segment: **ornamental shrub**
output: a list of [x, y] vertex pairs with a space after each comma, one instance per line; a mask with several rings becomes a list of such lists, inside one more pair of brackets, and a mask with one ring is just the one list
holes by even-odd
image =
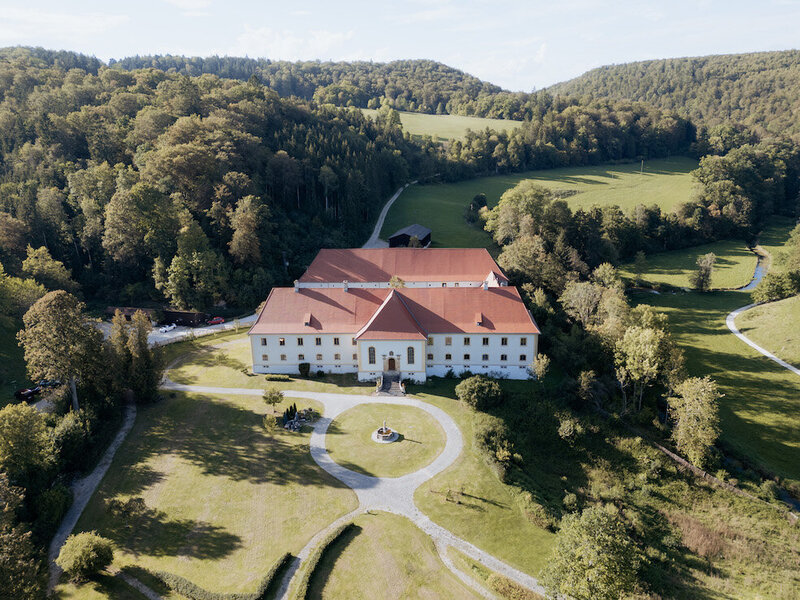
[[482, 375], [477, 375], [464, 380], [455, 387], [455, 391], [459, 400], [468, 404], [476, 410], [484, 410], [498, 405], [502, 399], [502, 390], [498, 383]]
[[94, 576], [110, 565], [113, 560], [113, 547], [111, 542], [92, 531], [72, 535], [67, 539], [56, 560], [56, 564], [64, 570], [71, 579], [76, 582], [81, 582]]
[[310, 363], [304, 362], [298, 365], [299, 372], [300, 376], [305, 378], [309, 377], [310, 371]]

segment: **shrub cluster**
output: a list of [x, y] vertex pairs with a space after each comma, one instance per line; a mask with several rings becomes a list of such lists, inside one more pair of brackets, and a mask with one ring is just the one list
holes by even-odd
[[485, 410], [497, 406], [501, 401], [503, 397], [502, 389], [498, 383], [482, 375], [476, 375], [464, 380], [455, 387], [455, 391], [459, 400], [468, 404], [476, 410]]
[[349, 522], [331, 531], [316, 547], [313, 552], [301, 566], [293, 593], [289, 593], [292, 600], [305, 600], [308, 594], [308, 588], [312, 574], [315, 570], [317, 565], [329, 546], [343, 534], [354, 526], [354, 522]]
[[56, 560], [56, 564], [63, 569], [72, 580], [78, 582], [84, 581], [97, 574], [111, 564], [113, 557], [113, 548], [111, 542], [93, 532], [84, 532], [68, 537]]
[[542, 595], [525, 588], [513, 581], [503, 576], [493, 572], [487, 579], [487, 585], [502, 598], [509, 600], [544, 600]]
[[752, 299], [756, 303], [768, 302], [783, 299], [800, 293], [800, 271], [779, 274], [775, 273], [768, 273], [763, 279], [761, 283], [751, 294]]
[[265, 380], [270, 381], [291, 381], [291, 376], [284, 374], [266, 374], [264, 376]]
[[246, 593], [228, 593], [210, 592], [181, 576], [166, 572], [160, 571], [150, 573], [162, 581], [173, 591], [192, 600], [263, 600], [270, 585], [276, 574], [290, 559], [290, 554], [286, 553], [274, 564], [261, 580], [255, 592]]
[[310, 363], [304, 362], [298, 365], [299, 372], [300, 376], [305, 378], [309, 377], [310, 371]]

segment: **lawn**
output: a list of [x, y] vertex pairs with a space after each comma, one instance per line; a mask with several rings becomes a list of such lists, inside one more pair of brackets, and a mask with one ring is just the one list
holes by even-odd
[[[502, 483], [479, 455], [472, 442], [475, 423], [482, 416], [455, 399], [453, 388], [458, 381], [432, 379], [429, 384], [412, 388], [410, 393], [447, 411], [461, 429], [465, 441], [463, 453], [452, 465], [416, 490], [414, 498], [418, 507], [435, 522], [500, 559], [534, 576], [540, 571], [549, 557], [554, 539], [553, 534], [533, 524], [525, 515], [512, 488]], [[503, 384], [521, 388], [531, 384], [527, 382], [509, 382]], [[455, 502], [448, 499], [448, 490], [458, 493], [459, 501]]]
[[[444, 432], [436, 420], [427, 412], [419, 408], [381, 403], [357, 406], [337, 416], [330, 425], [326, 439], [326, 447], [333, 460], [349, 469], [376, 477], [398, 477], [418, 470], [428, 465], [441, 453], [445, 443]], [[372, 440], [371, 435], [386, 419], [387, 426], [401, 434], [396, 442], [380, 444]]]
[[[406, 112], [398, 111], [403, 129], [413, 136], [428, 136], [441, 139], [464, 139], [467, 130], [480, 131], [489, 128], [498, 131], [511, 131], [522, 125], [521, 121], [506, 120], [456, 115], [435, 115], [412, 112]], [[364, 114], [374, 118], [378, 111], [374, 109], [361, 109]]]
[[759, 354], [730, 333], [725, 324], [725, 318], [731, 311], [748, 303], [750, 298], [745, 292], [722, 291], [702, 294], [693, 292], [673, 294], [638, 294], [633, 297], [636, 302], [649, 304], [668, 314], [671, 328], [680, 346], [685, 350], [688, 370], [692, 376], [709, 375], [717, 381], [724, 396], [720, 403], [721, 439], [737, 453], [781, 476], [800, 484], [800, 378]]
[[376, 512], [361, 515], [355, 519], [355, 527], [332, 544], [322, 558], [310, 582], [308, 598], [335, 599], [374, 599], [389, 600], [411, 598], [463, 599], [480, 597], [462, 583], [442, 562], [431, 539], [406, 518], [388, 513]]
[[406, 189], [390, 209], [381, 232], [381, 238], [385, 239], [400, 228], [416, 223], [432, 228], [433, 247], [492, 247], [492, 240], [479, 224], [472, 226], [464, 220], [465, 209], [475, 195], [485, 192], [489, 208], [496, 205], [502, 193], [525, 179], [531, 179], [548, 188], [559, 191], [574, 190], [575, 194], [565, 199], [572, 208], [615, 204], [628, 211], [640, 204], [657, 204], [667, 211], [690, 199], [693, 183], [690, 171], [697, 168], [697, 161], [684, 157], [667, 158], [645, 162], [644, 171], [640, 173], [641, 163], [542, 170], [477, 178], [456, 183], [415, 185]]
[[22, 348], [18, 345], [16, 334], [22, 324], [10, 318], [0, 316], [0, 408], [14, 401], [13, 393], [17, 389], [27, 386], [29, 382], [26, 371]]
[[[647, 256], [645, 270], [641, 280], [648, 285], [666, 285], [684, 288], [691, 287], [690, 276], [697, 271], [697, 257], [712, 252], [717, 256], [712, 273], [711, 286], [715, 289], [731, 289], [743, 286], [751, 281], [758, 260], [757, 255], [750, 251], [742, 240], [724, 240], [674, 251], [656, 253]], [[633, 279], [634, 275], [631, 263], [620, 267], [620, 275]]]
[[777, 216], [770, 217], [768, 224], [759, 235], [758, 246], [765, 251], [771, 256], [771, 263], [769, 267], [771, 271], [780, 272], [784, 269], [781, 259], [781, 254], [784, 250], [789, 238], [789, 234], [796, 224], [796, 220], [785, 217]]
[[739, 315], [736, 320], [736, 324], [740, 331], [757, 344], [793, 365], [800, 367], [800, 295], [755, 307]]
[[[178, 574], [213, 592], [252, 591], [269, 568], [286, 552], [297, 553], [317, 531], [357, 506], [355, 494], [323, 471], [312, 461], [308, 448], [309, 433], [291, 433], [280, 429], [267, 433], [260, 422], [268, 409], [258, 396], [215, 396], [177, 393], [158, 403], [140, 407], [136, 424], [116, 456], [112, 466], [78, 523], [77, 530], [95, 530], [114, 541], [117, 547], [115, 567], [131, 565]], [[136, 498], [127, 508], [111, 509], [109, 500], [127, 501]], [[312, 406], [319, 411], [322, 405], [306, 400], [294, 400], [299, 407]], [[279, 411], [293, 401], [287, 398]]]
[[252, 359], [250, 343], [244, 328], [239, 333], [233, 332], [199, 338], [193, 341], [182, 342], [166, 347], [167, 362], [172, 362], [173, 366], [168, 373], [171, 380], [177, 383], [218, 387], [233, 387], [259, 389], [270, 387], [282, 390], [290, 389], [301, 391], [325, 391], [343, 393], [368, 394], [374, 391], [374, 382], [362, 383], [358, 382], [355, 374], [327, 375], [321, 378], [316, 377], [308, 378], [293, 377], [286, 381], [269, 381], [265, 375], [252, 374]]

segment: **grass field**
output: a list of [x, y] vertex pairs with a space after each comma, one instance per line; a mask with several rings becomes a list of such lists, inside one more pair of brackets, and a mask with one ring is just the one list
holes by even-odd
[[[307, 378], [294, 377], [287, 381], [269, 381], [265, 376], [252, 374], [252, 359], [249, 340], [244, 327], [240, 332], [227, 332], [223, 334], [204, 337], [168, 346], [166, 350], [168, 362], [177, 361], [169, 372], [169, 378], [178, 383], [222, 387], [236, 387], [258, 389], [270, 387], [282, 390], [291, 389], [301, 391], [333, 391], [341, 393], [367, 394], [373, 392], [375, 384], [371, 382], [365, 383], [358, 382], [355, 374]], [[335, 385], [335, 391], [330, 388]]]
[[[398, 477], [418, 470], [428, 465], [441, 453], [445, 443], [444, 433], [435, 419], [422, 409], [381, 403], [364, 405], [353, 408], [337, 416], [330, 425], [326, 438], [326, 447], [334, 461], [352, 470], [376, 477]], [[378, 444], [371, 439], [372, 434], [385, 418], [388, 426], [399, 433], [398, 441], [387, 444]]]
[[15, 390], [28, 385], [28, 381], [22, 348], [18, 346], [16, 334], [21, 324], [9, 318], [0, 316], [0, 408], [15, 400], [13, 394]]
[[361, 515], [355, 519], [356, 526], [332, 544], [318, 565], [310, 583], [308, 598], [316, 599], [385, 600], [397, 600], [409, 598], [471, 599], [480, 597], [462, 583], [442, 562], [431, 539], [406, 518], [393, 514], [378, 512]]
[[386, 239], [398, 229], [417, 222], [432, 229], [433, 246], [442, 247], [491, 247], [493, 242], [480, 225], [469, 225], [464, 218], [464, 212], [471, 199], [479, 193], [486, 193], [489, 208], [496, 205], [502, 193], [525, 179], [531, 179], [545, 187], [556, 190], [576, 190], [576, 194], [565, 199], [572, 208], [615, 204], [628, 211], [639, 204], [658, 204], [664, 210], [672, 210], [677, 204], [689, 200], [693, 184], [690, 171], [697, 167], [698, 162], [685, 156], [647, 161], [644, 166], [644, 172], [640, 174], [640, 163], [532, 171], [522, 173], [485, 177], [454, 183], [409, 186], [391, 207], [381, 232], [381, 238]]
[[[412, 112], [399, 112], [401, 122], [404, 130], [408, 132], [413, 136], [428, 136], [441, 139], [461, 139], [465, 137], [467, 130], [480, 131], [489, 128], [498, 131], [512, 131], [523, 123], [518, 121], [455, 115], [435, 115]], [[364, 114], [374, 118], [378, 111], [374, 109], [361, 109]]]
[[730, 333], [725, 324], [725, 318], [729, 312], [750, 302], [747, 293], [727, 292], [663, 294], [638, 294], [634, 298], [637, 302], [651, 305], [668, 314], [671, 328], [680, 346], [685, 350], [687, 367], [691, 375], [709, 375], [717, 381], [724, 396], [720, 404], [722, 440], [739, 454], [781, 476], [800, 484], [800, 378], [759, 354]]
[[759, 235], [758, 246], [769, 254], [771, 258], [769, 269], [774, 272], [781, 272], [785, 269], [781, 259], [781, 253], [785, 251], [785, 247], [788, 242], [789, 234], [796, 224], [795, 220], [786, 217], [774, 216], [770, 218], [769, 223]]
[[[215, 397], [197, 394], [170, 394], [169, 398], [152, 405], [140, 407], [135, 426], [116, 456], [112, 467], [78, 523], [77, 530], [94, 529], [117, 544], [115, 566], [133, 565], [178, 574], [209, 590], [220, 592], [251, 591], [283, 552], [297, 552], [317, 531], [356, 506], [355, 494], [315, 465], [308, 450], [308, 433], [266, 432], [260, 422], [268, 407], [256, 396]], [[142, 500], [128, 510], [111, 510], [107, 503], [113, 499], [126, 501], [134, 497]], [[299, 407], [312, 406], [320, 411], [321, 406], [307, 400], [295, 400]], [[293, 400], [287, 398], [281, 410]]]
[[736, 320], [736, 324], [740, 331], [753, 341], [782, 359], [800, 368], [800, 295], [789, 298], [755, 307], [739, 315]]
[[[711, 286], [715, 289], [731, 289], [743, 286], [750, 282], [753, 276], [758, 259], [756, 255], [747, 248], [745, 242], [734, 240], [724, 240], [716, 242], [673, 251], [652, 254], [646, 257], [646, 268], [642, 278], [643, 284], [656, 285], [668, 285], [676, 287], [690, 287], [690, 276], [697, 271], [696, 261], [699, 256], [712, 252], [717, 256], [711, 279]], [[631, 264], [620, 267], [620, 275], [632, 279], [634, 275]]]

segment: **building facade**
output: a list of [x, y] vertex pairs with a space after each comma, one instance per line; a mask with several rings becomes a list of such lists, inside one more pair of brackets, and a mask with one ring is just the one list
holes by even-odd
[[528, 367], [537, 354], [539, 330], [516, 289], [511, 285], [485, 250], [417, 249], [322, 250], [303, 277], [291, 288], [273, 288], [250, 334], [254, 372], [297, 374], [302, 363], [308, 363], [312, 372], [357, 373], [360, 381], [374, 380], [387, 371], [421, 383], [428, 376], [443, 376], [451, 371], [457, 375], [465, 371], [515, 379], [529, 378]]

